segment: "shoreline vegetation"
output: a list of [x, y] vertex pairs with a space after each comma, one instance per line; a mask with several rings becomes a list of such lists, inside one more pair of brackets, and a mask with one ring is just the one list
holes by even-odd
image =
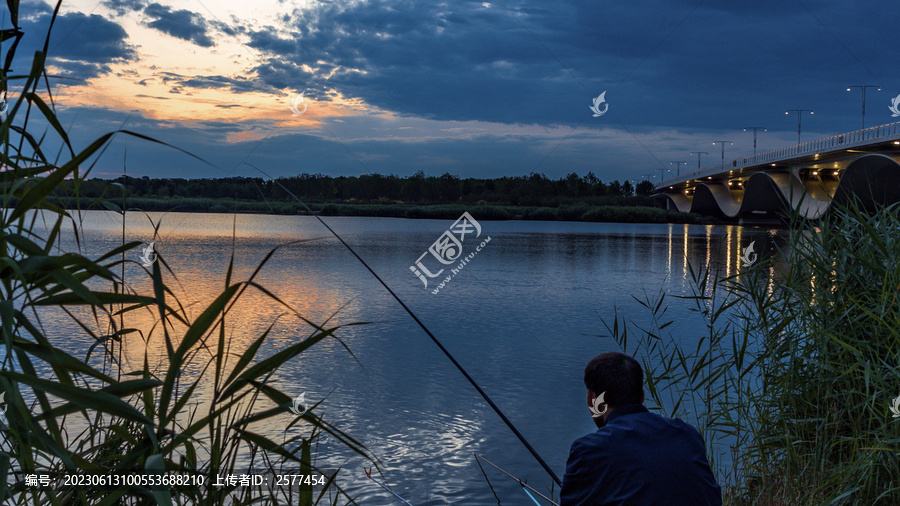
[[[729, 277], [720, 277], [711, 265], [689, 266], [692, 296], [669, 296], [664, 288], [636, 299], [650, 319], [635, 320], [635, 313], [624, 314], [620, 308], [603, 321], [605, 332], [643, 364], [649, 402], [666, 416], [692, 420], [706, 440], [711, 464], [723, 488], [724, 504], [746, 506], [844, 504], [900, 505], [900, 398], [897, 394], [900, 369], [900, 264], [893, 260], [900, 256], [900, 205], [862, 211], [858, 202], [850, 202], [815, 224], [793, 214], [789, 238], [773, 242], [777, 255], [748, 265]], [[675, 299], [690, 304], [696, 312], [696, 324], [675, 332], [665, 310]], [[684, 331], [701, 335], [698, 346], [682, 346], [680, 338]]]
[[80, 181], [77, 196], [73, 195], [71, 182], [65, 182], [51, 195], [55, 202], [68, 209], [108, 209], [122, 211], [123, 199], [126, 210], [303, 215], [308, 213], [294, 196], [307, 203], [314, 212], [324, 216], [363, 216], [420, 219], [455, 219], [466, 210], [481, 220], [526, 220], [643, 223], [717, 223], [713, 217], [658, 208], [653, 197], [653, 184], [644, 180], [633, 187], [629, 181], [604, 183], [591, 173], [581, 176], [571, 173], [554, 181], [543, 174], [486, 179], [478, 178], [463, 178], [447, 173], [440, 176], [427, 176], [420, 171], [410, 176], [371, 174], [335, 177], [321, 174], [303, 174], [269, 180], [261, 178], [233, 177], [210, 179], [157, 178], [123, 176], [113, 179], [94, 178]]
[[[308, 204], [314, 213], [325, 216], [389, 217], [415, 219], [457, 219], [465, 210], [480, 220], [522, 220], [595, 222], [704, 224], [717, 222], [711, 218], [691, 213], [686, 213], [641, 205], [591, 205], [584, 203], [561, 205], [557, 207], [541, 206], [523, 206], [480, 204], [439, 204], [421, 205], [398, 202], [354, 202], [312, 202]], [[299, 202], [263, 202], [232, 199], [196, 198], [158, 198], [134, 197], [125, 199], [126, 211], [261, 214], [284, 215], [307, 215], [307, 212]], [[122, 198], [109, 198], [104, 200], [70, 197], [55, 197], [50, 200], [65, 209], [121, 211]]]

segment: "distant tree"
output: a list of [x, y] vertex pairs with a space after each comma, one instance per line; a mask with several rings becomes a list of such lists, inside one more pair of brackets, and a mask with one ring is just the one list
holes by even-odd
[[619, 196], [623, 195], [623, 187], [621, 183], [617, 180], [615, 180], [607, 185], [608, 189], [608, 195]]
[[405, 179], [401, 186], [400, 198], [404, 201], [409, 202], [422, 202], [425, 197], [425, 176], [423, 171], [419, 170], [414, 174]]
[[[474, 203], [484, 201], [494, 204], [555, 207], [578, 200], [590, 201], [592, 197], [607, 196], [648, 195], [653, 193], [653, 185], [645, 180], [636, 186], [616, 181], [605, 185], [592, 171], [582, 177], [573, 172], [557, 179], [550, 179], [545, 174], [534, 172], [527, 175], [498, 177], [493, 179], [465, 178], [449, 173], [427, 176], [420, 170], [404, 178], [393, 174], [364, 174], [356, 176], [330, 176], [319, 173], [302, 173], [273, 180], [243, 177], [188, 179], [179, 178], [119, 177], [112, 179], [95, 179], [84, 181], [80, 187], [80, 196], [88, 198], [121, 198], [123, 184], [129, 197], [167, 198], [179, 196], [218, 199], [235, 199], [247, 201], [291, 201], [290, 192], [305, 201], [320, 202], [353, 200], [366, 202], [380, 199], [401, 200], [406, 203], [431, 204], [458, 202]], [[71, 193], [73, 186], [66, 181], [65, 185]], [[61, 196], [67, 192], [57, 190]]]
[[642, 196], [647, 196], [651, 195], [654, 191], [654, 186], [652, 182], [645, 180], [637, 184], [635, 190], [635, 194]]
[[573, 197], [580, 197], [584, 192], [584, 184], [581, 178], [576, 173], [572, 172], [567, 175], [565, 179], [565, 195]]
[[523, 205], [540, 205], [541, 199], [555, 194], [554, 184], [545, 174], [532, 172], [524, 183], [524, 187], [520, 194], [523, 198], [519, 201]]
[[449, 173], [445, 173], [440, 176], [439, 181], [440, 188], [439, 193], [442, 201], [448, 202], [460, 199], [462, 195], [462, 185], [458, 176]]

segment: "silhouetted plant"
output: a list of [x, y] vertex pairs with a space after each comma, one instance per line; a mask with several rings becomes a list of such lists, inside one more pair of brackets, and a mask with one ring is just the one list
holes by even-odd
[[668, 416], [687, 418], [697, 424], [706, 439], [714, 468], [725, 487], [728, 504], [898, 504], [900, 495], [900, 419], [891, 417], [891, 400], [900, 393], [900, 299], [900, 219], [895, 205], [868, 215], [852, 204], [832, 210], [819, 224], [794, 217], [790, 237], [775, 257], [721, 280], [711, 268], [691, 273], [693, 296], [680, 298], [689, 300], [703, 325], [696, 347], [687, 348], [671, 331], [666, 291], [636, 299], [651, 313], [651, 325], [639, 325], [617, 312], [605, 326], [621, 347], [642, 359], [650, 403]]
[[[342, 327], [315, 324], [254, 280], [275, 250], [271, 251], [246, 281], [233, 280], [234, 254], [216, 297], [193, 317], [169, 287], [175, 276], [161, 255], [146, 274], [152, 283], [150, 294], [134, 293], [115, 272], [138, 242], [126, 242], [94, 258], [57, 250], [56, 241], [69, 229], [81, 246], [79, 190], [99, 157], [117, 133], [157, 142], [134, 132], [120, 131], [106, 133], [78, 151], [57, 119], [49, 93], [38, 92], [40, 83], [50, 81], [45, 69], [47, 45], [36, 53], [28, 75], [10, 75], [9, 69], [20, 35], [18, 1], [9, 1], [7, 17], [13, 27], [0, 32], [0, 41], [10, 41], [0, 79], [2, 91], [14, 80], [24, 83], [0, 126], [0, 187], [2, 234], [0, 241], [0, 341], [2, 364], [0, 387], [5, 396], [5, 421], [0, 428], [0, 497], [4, 504], [266, 504], [353, 501], [337, 484], [335, 473], [318, 495], [307, 486], [290, 499], [268, 492], [265, 487], [209, 486], [216, 473], [248, 473], [238, 460], [249, 454], [255, 472], [314, 469], [313, 440], [324, 432], [362, 456], [373, 458], [359, 442], [316, 415], [316, 405], [290, 423], [307, 425], [311, 437], [273, 441], [256, 431], [261, 423], [288, 411], [292, 399], [266, 381], [281, 367]], [[307, 336], [267, 357], [259, 355], [275, 321], [244, 350], [229, 347], [229, 318], [250, 290], [258, 292], [310, 329]], [[105, 491], [95, 487], [68, 487], [55, 482], [49, 487], [25, 486], [26, 473], [54, 476], [116, 473], [140, 476], [167, 473], [206, 477], [206, 485], [190, 484], [180, 487], [117, 486]], [[59, 318], [70, 318], [94, 343], [82, 356], [71, 355], [50, 337], [46, 329], [60, 321], [44, 321], [40, 315], [50, 307]], [[132, 345], [153, 335], [166, 344], [162, 363], [145, 348], [143, 365], [135, 368], [121, 361], [118, 354], [126, 340]], [[127, 323], [137, 310], [155, 314], [153, 329], [130, 328]], [[54, 141], [62, 145], [60, 160], [49, 159], [43, 147]], [[190, 401], [202, 388], [213, 393], [207, 407]], [[121, 213], [125, 211], [100, 194], [93, 204]], [[73, 197], [76, 209], [58, 206], [54, 194]], [[39, 136], [31, 134], [39, 117], [50, 130]], [[184, 372], [187, 365], [197, 365], [203, 372], [192, 377]], [[52, 13], [55, 21], [61, 1]]]

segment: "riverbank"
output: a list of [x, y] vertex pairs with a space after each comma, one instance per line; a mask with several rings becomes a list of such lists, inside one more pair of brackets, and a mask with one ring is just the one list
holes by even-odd
[[[454, 204], [420, 205], [393, 203], [309, 203], [312, 212], [325, 216], [356, 216], [395, 217], [415, 219], [454, 219], [464, 212], [468, 212], [479, 220], [522, 220], [644, 223], [714, 223], [711, 218], [695, 214], [642, 206], [591, 205], [580, 203], [555, 207], [476, 204]], [[56, 197], [56, 201], [65, 208], [100, 209], [121, 208], [124, 204], [129, 211], [164, 211], [226, 213], [247, 213], [293, 215], [308, 214], [303, 206], [296, 202], [261, 202], [230, 199], [196, 198], [148, 198], [108, 199], [102, 202], [95, 199], [68, 197]]]

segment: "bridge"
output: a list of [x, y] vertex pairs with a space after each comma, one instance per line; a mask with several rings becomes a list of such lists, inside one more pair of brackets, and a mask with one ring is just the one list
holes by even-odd
[[816, 219], [827, 213], [831, 205], [855, 199], [865, 208], [900, 202], [900, 121], [833, 136], [725, 162], [665, 180], [656, 185], [654, 195], [665, 208], [735, 219], [764, 219], [787, 215], [794, 211], [805, 218]]

